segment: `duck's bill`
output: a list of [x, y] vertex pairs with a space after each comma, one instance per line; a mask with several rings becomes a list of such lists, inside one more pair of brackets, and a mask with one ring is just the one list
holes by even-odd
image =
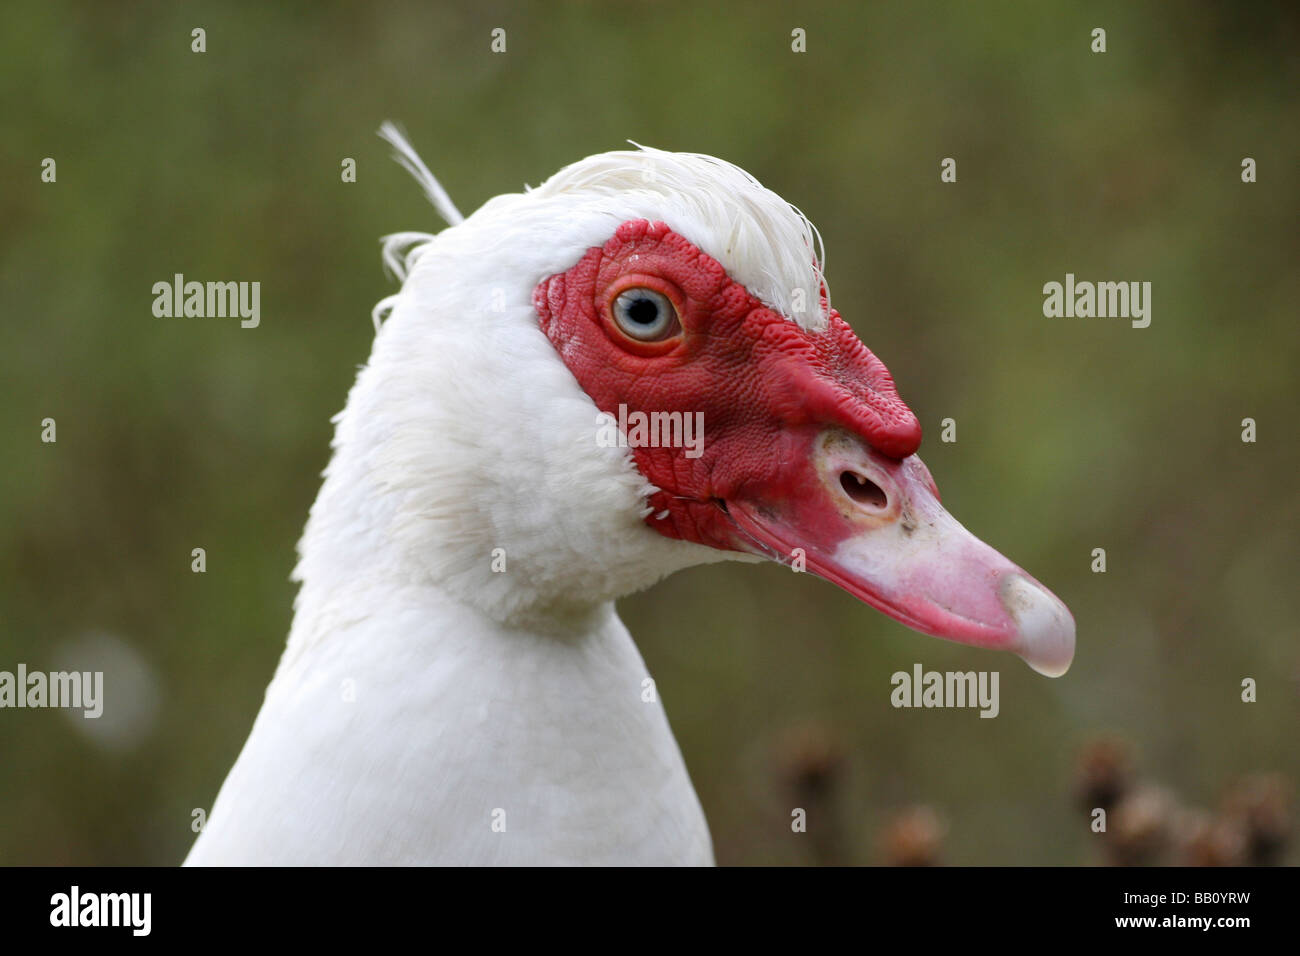
[[728, 512], [743, 536], [736, 546], [809, 570], [917, 631], [971, 645], [1015, 652], [1038, 672], [1051, 677], [1063, 675], [1072, 663], [1075, 641], [1075, 622], [1064, 604], [1030, 575], [969, 532], [942, 507], [929, 472], [915, 455], [898, 462], [863, 448], [857, 440], [840, 432], [826, 432], [815, 437], [808, 455], [789, 456], [800, 474], [787, 475], [786, 494], [726, 501]]

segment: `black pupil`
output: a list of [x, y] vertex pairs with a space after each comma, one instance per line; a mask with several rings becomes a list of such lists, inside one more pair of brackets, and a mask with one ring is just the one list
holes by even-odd
[[659, 315], [659, 305], [653, 300], [645, 297], [641, 297], [631, 301], [626, 307], [626, 314], [629, 320], [637, 324], [650, 325], [656, 321]]

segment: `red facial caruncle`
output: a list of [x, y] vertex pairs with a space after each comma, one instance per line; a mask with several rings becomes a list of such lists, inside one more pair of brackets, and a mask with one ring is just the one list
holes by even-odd
[[1059, 600], [1012, 563], [972, 536], [943, 510], [929, 473], [915, 456], [922, 435], [917, 419], [899, 397], [888, 371], [833, 310], [824, 329], [810, 332], [765, 305], [717, 261], [662, 223], [636, 220], [624, 223], [602, 247], [593, 247], [567, 271], [545, 278], [533, 292], [541, 328], [596, 407], [614, 417], [625, 411], [703, 413], [703, 452], [692, 458], [679, 447], [631, 447], [638, 470], [657, 488], [646, 523], [662, 534], [717, 548], [760, 554], [813, 571], [919, 631], [985, 646], [1015, 650], [1043, 673], [1063, 673], [1073, 654], [1073, 620]]

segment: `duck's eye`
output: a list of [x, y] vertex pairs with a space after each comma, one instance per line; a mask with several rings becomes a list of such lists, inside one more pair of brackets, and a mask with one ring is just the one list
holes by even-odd
[[632, 288], [621, 293], [613, 303], [613, 317], [619, 329], [633, 339], [645, 342], [661, 341], [676, 333], [679, 326], [676, 309], [668, 297], [654, 290], [645, 288]]

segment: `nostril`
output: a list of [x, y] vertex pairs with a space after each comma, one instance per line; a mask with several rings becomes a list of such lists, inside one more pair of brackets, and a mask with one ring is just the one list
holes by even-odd
[[888, 505], [888, 498], [885, 492], [875, 483], [864, 476], [852, 471], [844, 471], [840, 477], [840, 482], [847, 495], [854, 501], [859, 504], [882, 510]]

